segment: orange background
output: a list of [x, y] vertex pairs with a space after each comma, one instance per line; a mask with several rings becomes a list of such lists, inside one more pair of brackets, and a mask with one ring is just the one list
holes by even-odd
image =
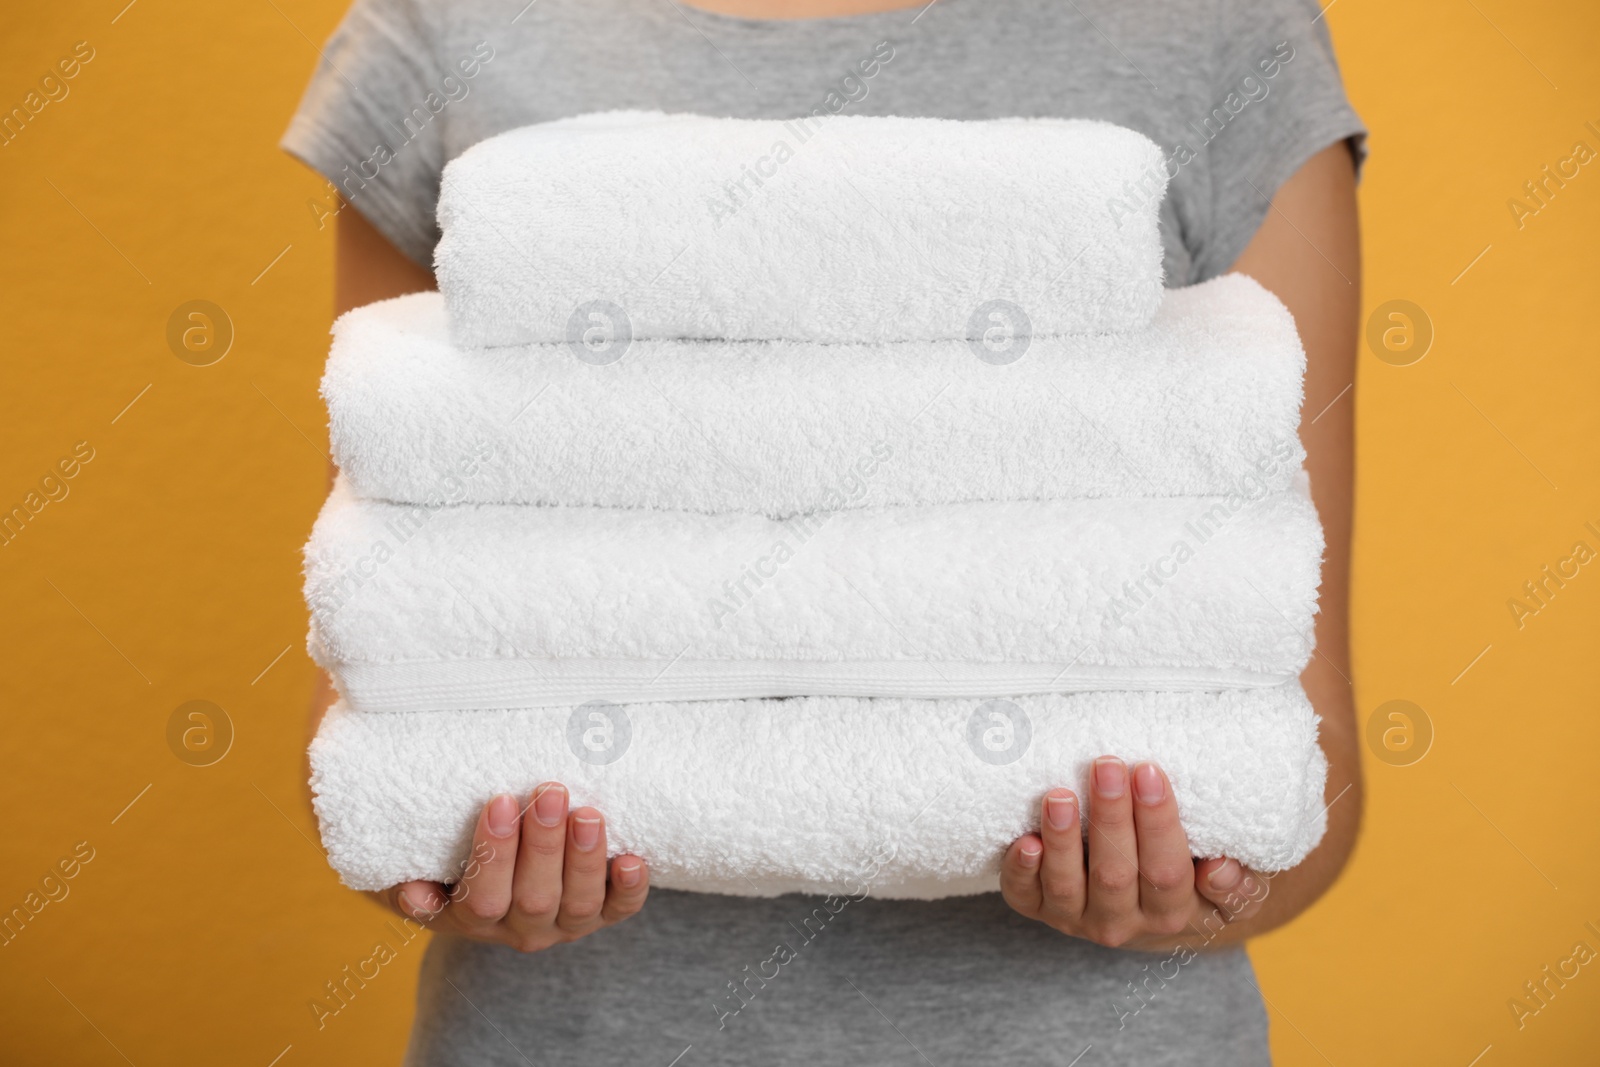
[[[330, 310], [332, 241], [312, 212], [323, 184], [274, 148], [343, 0], [105, 2], [15, 6], [0, 15], [0, 106], [9, 111], [80, 40], [96, 54], [0, 155], [0, 327], [8, 356], [0, 398], [0, 506], [9, 510], [82, 440], [95, 456], [0, 554], [8, 761], [0, 788], [0, 912], [18, 905], [82, 841], [94, 855], [0, 954], [0, 1059], [16, 1063], [301, 1065], [396, 1062], [405, 1041], [420, 939], [318, 1032], [308, 1001], [384, 934], [384, 914], [336, 885], [302, 796], [303, 721], [314, 672], [304, 653], [298, 550], [325, 489], [325, 420], [316, 391]], [[1328, 12], [1354, 102], [1372, 129], [1373, 158], [1362, 189], [1368, 309], [1399, 298], [1423, 308], [1436, 334], [1421, 362], [1394, 367], [1363, 351], [1359, 388], [1360, 472], [1355, 631], [1361, 716], [1396, 698], [1420, 705], [1435, 734], [1425, 757], [1405, 767], [1369, 755], [1370, 813], [1357, 856], [1339, 886], [1298, 923], [1253, 945], [1280, 1064], [1540, 1064], [1594, 1062], [1600, 1035], [1600, 964], [1585, 967], [1519, 1028], [1506, 1002], [1583, 940], [1600, 951], [1600, 865], [1594, 798], [1600, 563], [1588, 564], [1519, 629], [1506, 602], [1600, 527], [1600, 363], [1595, 326], [1600, 163], [1590, 163], [1519, 229], [1506, 202], [1580, 141], [1600, 147], [1600, 12], [1592, 4], [1485, 0], [1392, 4], [1342, 0]], [[202, 768], [175, 759], [165, 732], [174, 708], [196, 698], [222, 706], [236, 731], [226, 758]], [[236, 337], [222, 361], [200, 368], [175, 359], [165, 336], [173, 309], [198, 298], [224, 308]]]

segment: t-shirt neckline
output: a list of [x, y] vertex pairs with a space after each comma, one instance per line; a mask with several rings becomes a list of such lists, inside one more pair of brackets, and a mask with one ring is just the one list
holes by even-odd
[[700, 20], [735, 31], [744, 30], [825, 29], [837, 26], [860, 25], [894, 16], [908, 15], [913, 18], [922, 10], [936, 3], [948, 5], [957, 0], [933, 0], [934, 3], [912, 4], [887, 10], [841, 15], [794, 18], [757, 18], [727, 14], [700, 7], [682, 0], [670, 0], [688, 19]]

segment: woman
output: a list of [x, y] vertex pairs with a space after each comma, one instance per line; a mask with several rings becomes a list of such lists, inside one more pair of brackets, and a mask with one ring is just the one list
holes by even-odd
[[[334, 183], [340, 198], [335, 310], [435, 286], [430, 270], [441, 168], [466, 146], [508, 128], [591, 111], [633, 108], [785, 118], [817, 109], [864, 115], [1099, 117], [1144, 131], [1165, 150], [1170, 181], [1162, 219], [1168, 285], [1192, 284], [1232, 269], [1253, 275], [1293, 311], [1309, 356], [1303, 442], [1327, 541], [1315, 656], [1301, 679], [1323, 719], [1321, 740], [1330, 763], [1328, 836], [1304, 864], [1269, 880], [1229, 860], [1193, 862], [1162, 770], [1108, 756], [1095, 764], [1088, 839], [1079, 837], [1078, 797], [1061, 788], [1044, 797], [1040, 829], [1010, 846], [996, 894], [931, 902], [857, 900], [834, 912], [807, 898], [743, 899], [649, 890], [646, 864], [628, 855], [606, 863], [604, 815], [590, 808], [571, 809], [558, 782], [488, 804], [475, 831], [486, 860], [455, 888], [415, 882], [380, 895], [386, 905], [437, 930], [424, 965], [408, 1064], [707, 1064], [1032, 1062], [1267, 1063], [1266, 1013], [1241, 941], [1294, 918], [1331, 885], [1353, 846], [1362, 806], [1346, 638], [1354, 370], [1360, 278], [1354, 188], [1365, 132], [1345, 99], [1319, 10], [1298, 0], [1124, 0], [698, 0], [358, 0], [331, 42], [283, 144]], [[792, 953], [775, 974], [769, 963], [780, 940]]]

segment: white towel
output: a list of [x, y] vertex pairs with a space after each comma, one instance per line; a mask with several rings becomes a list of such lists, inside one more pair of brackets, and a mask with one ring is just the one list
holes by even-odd
[[1167, 178], [1158, 146], [1139, 133], [1102, 122], [1038, 118], [979, 121], [852, 116], [778, 121], [622, 111], [515, 129], [472, 146], [448, 164], [442, 177], [436, 269], [458, 342], [469, 346], [563, 341], [594, 331], [643, 337], [869, 341], [977, 337], [995, 328], [1035, 334], [1136, 329], [1151, 320], [1161, 297], [1161, 249], [1156, 218]]
[[1322, 543], [1321, 530], [1303, 478], [1291, 492], [1221, 497], [964, 504], [845, 511], [778, 522], [757, 516], [506, 505], [406, 506], [357, 499], [340, 483], [325, 506], [306, 551], [306, 598], [312, 610], [312, 652], [358, 711], [390, 711], [557, 706], [599, 698], [622, 702], [826, 695], [940, 698], [1105, 689], [1215, 689], [1275, 685], [1296, 677], [1309, 658]]
[[777, 517], [846, 507], [1082, 497], [1224, 494], [1258, 482], [1270, 490], [1287, 489], [1304, 456], [1297, 436], [1304, 358], [1292, 318], [1277, 298], [1245, 275], [1233, 275], [1168, 293], [1151, 327], [1128, 334], [1035, 337], [1023, 360], [1005, 366], [981, 362], [962, 340], [849, 346], [793, 342], [637, 341], [617, 364], [597, 365], [578, 360], [564, 344], [466, 351], [450, 343], [440, 294], [415, 294], [357, 309], [338, 320], [324, 384], [334, 459], [360, 496], [406, 502], [458, 501], [751, 512]]
[[576, 805], [596, 805], [607, 817], [609, 849], [645, 857], [656, 886], [747, 895], [867, 891], [879, 897], [928, 898], [995, 890], [1000, 853], [1019, 835], [1038, 826], [1039, 801], [1050, 787], [1069, 786], [1090, 804], [1087, 777], [1095, 756], [1155, 760], [1168, 772], [1194, 855], [1232, 857], [1264, 873], [1287, 868], [1302, 860], [1323, 834], [1325, 761], [1317, 742], [1317, 719], [1297, 682], [1273, 689], [1212, 693], [1091, 693], [1022, 698], [1013, 702], [869, 700], [834, 698], [384, 715], [331, 710], [311, 747], [314, 800], [330, 862], [352, 888], [377, 889], [415, 878], [451, 882], [459, 877], [479, 810], [502, 791], [524, 799], [543, 780], [561, 781]]

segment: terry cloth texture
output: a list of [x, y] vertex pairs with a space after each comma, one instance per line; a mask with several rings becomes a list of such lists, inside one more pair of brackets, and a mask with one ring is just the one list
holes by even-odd
[[1305, 359], [1292, 318], [1275, 296], [1243, 274], [1169, 292], [1150, 327], [1126, 334], [1036, 336], [1015, 363], [985, 363], [965, 341], [830, 345], [811, 342], [634, 341], [614, 364], [596, 365], [565, 343], [470, 351], [451, 344], [440, 294], [416, 294], [355, 309], [338, 320], [323, 387], [334, 459], [358, 496], [395, 501], [547, 504], [791, 515], [853, 507], [1122, 496], [1192, 496], [1288, 487], [1304, 456], [1297, 436]]
[[310, 649], [357, 711], [388, 711], [555, 706], [595, 699], [630, 702], [820, 695], [942, 697], [1117, 689], [1212, 689], [1277, 685], [1296, 677], [1310, 657], [1323, 538], [1304, 478], [1282, 493], [1198, 498], [1124, 498], [854, 510], [781, 522], [749, 515], [498, 505], [412, 506], [363, 501], [336, 484], [306, 548], [306, 598], [312, 613]]
[[576, 340], [598, 330], [604, 337], [890, 341], [980, 337], [995, 327], [1036, 334], [1138, 329], [1155, 315], [1162, 284], [1158, 207], [1168, 179], [1162, 151], [1141, 133], [1100, 121], [1045, 118], [974, 120], [856, 116], [762, 120], [631, 111], [586, 115], [509, 131], [473, 146], [446, 165], [442, 179], [435, 270], [458, 344], [473, 346]]
[[1048, 789], [1065, 784], [1086, 798], [1093, 759], [1107, 752], [1159, 763], [1170, 776], [1191, 850], [1198, 856], [1228, 856], [1268, 873], [1299, 863], [1323, 835], [1325, 761], [1317, 740], [1317, 719], [1297, 682], [1269, 689], [1215, 693], [1099, 692], [986, 701], [830, 698], [582, 706], [533, 710], [366, 715], [337, 706], [325, 719], [311, 748], [315, 805], [330, 860], [349, 886], [372, 890], [414, 879], [456, 882], [468, 859], [476, 813], [499, 792], [526, 797], [540, 781], [561, 780], [576, 805], [594, 805], [608, 816], [608, 848], [646, 858], [654, 885], [740, 895], [770, 895], [795, 891], [925, 898], [991, 891], [1004, 847], [1036, 826], [1039, 801]]

